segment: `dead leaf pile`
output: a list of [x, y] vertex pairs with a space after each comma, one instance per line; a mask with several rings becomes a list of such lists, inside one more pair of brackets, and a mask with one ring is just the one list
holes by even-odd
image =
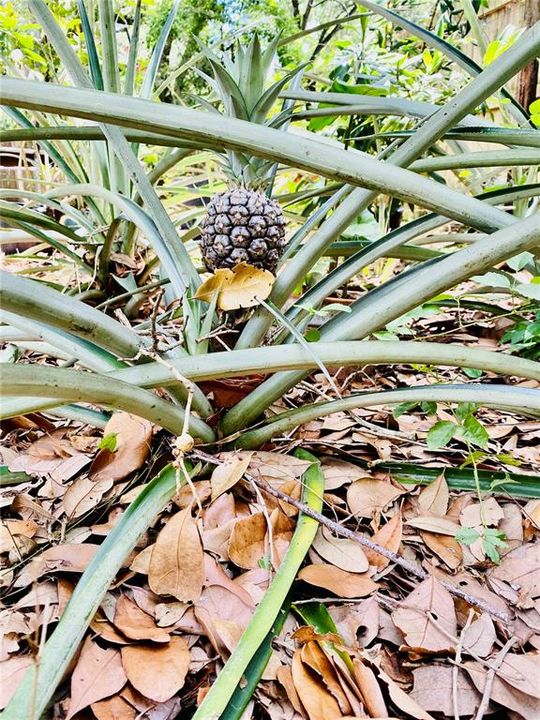
[[[509, 712], [514, 720], [540, 715], [540, 698], [534, 682], [540, 647], [540, 560], [536, 502], [525, 509], [508, 500], [451, 493], [443, 475], [425, 488], [404, 487], [382, 473], [370, 473], [348, 460], [329, 457], [323, 462], [326, 512], [388, 550], [423, 565], [430, 575], [423, 583], [409, 577], [388, 558], [321, 525], [295, 585], [295, 596], [301, 601], [286, 622], [250, 708], [254, 718], [260, 707], [270, 719], [315, 720], [330, 718], [416, 718], [423, 720], [473, 716], [485, 698], [486, 712]], [[192, 714], [237, 644], [286, 553], [296, 526], [297, 509], [259, 490], [252, 479], [265, 482], [296, 499], [302, 494], [302, 476], [310, 463], [288, 455], [261, 451], [220, 453], [215, 471], [195, 483], [202, 514], [190, 488], [185, 486], [168, 509], [143, 536], [94, 617], [57, 710], [67, 720], [174, 719], [182, 709]], [[38, 494], [50, 479], [16, 497], [0, 530], [0, 549], [11, 574], [7, 585], [18, 601], [1, 612], [5, 628], [1, 641], [2, 701], [5, 705], [33, 658], [29, 638], [55, 625], [70, 596], [79, 574], [88, 566], [101, 540], [141, 488], [121, 493], [98, 522], [81, 525], [79, 518], [96, 518], [101, 503], [126, 487], [124, 480], [145, 461], [152, 428], [134, 418], [113, 418], [103, 435], [116, 437], [115, 451], [99, 449], [87, 475], [67, 482], [62, 495], [44, 498]], [[493, 565], [481, 550], [456, 542], [456, 531], [505, 528], [509, 546], [501, 548], [501, 564]], [[452, 595], [441, 582], [450, 582], [512, 618], [508, 627]], [[307, 600], [328, 623], [325, 630], [306, 623], [301, 604]], [[50, 544], [50, 534], [62, 520], [67, 525], [61, 542]], [[18, 563], [41, 545], [40, 552], [19, 567]], [[501, 650], [510, 635], [514, 640], [509, 650]], [[480, 583], [478, 569], [488, 569]], [[129, 443], [121, 430], [129, 426]]]

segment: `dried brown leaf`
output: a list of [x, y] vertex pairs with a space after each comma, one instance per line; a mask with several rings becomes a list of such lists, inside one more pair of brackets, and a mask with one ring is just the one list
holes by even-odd
[[448, 486], [443, 472], [438, 478], [422, 490], [418, 498], [418, 502], [421, 509], [426, 512], [431, 513], [435, 515], [442, 516], [446, 514], [448, 507], [449, 493]]
[[325, 688], [315, 675], [308, 670], [302, 661], [300, 651], [296, 651], [293, 657], [292, 666], [292, 678], [296, 692], [308, 716], [309, 720], [330, 720], [334, 718], [338, 718], [342, 715], [337, 700]]
[[470, 716], [477, 710], [480, 702], [480, 694], [464, 673], [460, 671], [457, 677], [457, 692], [458, 706], [454, 709], [453, 694], [453, 668], [442, 665], [430, 665], [413, 669], [414, 685], [410, 696], [422, 707], [427, 711], [432, 712], [442, 713], [446, 716], [453, 716], [457, 711], [457, 717]]
[[219, 653], [226, 657], [233, 650], [251, 618], [253, 611], [253, 607], [251, 603], [249, 605], [243, 602], [238, 595], [222, 586], [209, 586], [203, 590], [201, 597], [195, 607], [195, 615], [200, 624], [204, 627], [210, 641]]
[[353, 710], [338, 680], [334, 666], [332, 664], [317, 642], [310, 640], [300, 648], [300, 654], [301, 659], [305, 666], [312, 669], [320, 678], [325, 688], [337, 701], [342, 714], [350, 714]]
[[[374, 534], [371, 540], [375, 543], [394, 553], [398, 552], [401, 544], [402, 534], [402, 525], [401, 512], [397, 512], [394, 516]], [[364, 552], [370, 564], [381, 570], [387, 567], [390, 562], [390, 560], [379, 553], [369, 548], [365, 548]]]
[[33, 658], [29, 656], [20, 656], [11, 658], [0, 662], [0, 709], [6, 707], [23, 678], [28, 668], [34, 664]]
[[[490, 693], [491, 699], [504, 707], [519, 713], [525, 719], [540, 717], [540, 708], [539, 689], [537, 680], [540, 668], [538, 655], [524, 655], [508, 654], [496, 674]], [[479, 662], [469, 662], [464, 664], [464, 668], [468, 673], [477, 689], [483, 694], [487, 680], [487, 671]]]
[[67, 544], [59, 545], [48, 548], [30, 561], [16, 579], [15, 587], [24, 587], [45, 574], [56, 572], [71, 572], [80, 573], [85, 570], [97, 552], [99, 545], [84, 543], [80, 544]]
[[356, 682], [361, 694], [365, 706], [369, 713], [369, 717], [387, 717], [388, 713], [382, 692], [374, 672], [360, 660], [353, 660], [353, 671]]
[[63, 497], [63, 506], [65, 514], [70, 520], [79, 517], [95, 507], [101, 500], [104, 494], [113, 487], [113, 478], [104, 478], [100, 480], [94, 481], [88, 477], [80, 477], [73, 482], [66, 491]]
[[354, 648], [358, 643], [363, 647], [368, 646], [378, 635], [380, 623], [380, 609], [375, 597], [370, 597], [353, 606], [345, 605], [337, 605], [328, 608], [329, 612], [332, 617], [339, 633], [347, 645]]
[[113, 649], [103, 649], [88, 637], [83, 646], [76, 666], [71, 677], [71, 699], [66, 720], [68, 720], [81, 710], [90, 705], [119, 692], [125, 685], [127, 678], [122, 666], [120, 651]]
[[128, 678], [133, 687], [146, 697], [157, 702], [164, 702], [170, 699], [183, 687], [190, 663], [190, 658], [188, 644], [183, 638], [174, 636], [167, 645], [155, 646], [129, 646], [121, 649], [122, 663]]
[[391, 482], [387, 481], [368, 478], [363, 478], [352, 483], [347, 491], [347, 502], [351, 512], [356, 516], [361, 517], [372, 517], [374, 513], [383, 511], [394, 501], [403, 494], [405, 491], [395, 487]]
[[114, 618], [114, 625], [128, 638], [136, 640], [148, 640], [161, 643], [165, 643], [170, 640], [170, 636], [168, 632], [162, 628], [158, 627], [152, 618], [124, 595], [117, 600]]
[[91, 708], [97, 720], [136, 720], [137, 714], [137, 710], [119, 695], [116, 695], [112, 697], [92, 704]]
[[400, 605], [391, 615], [395, 624], [404, 634], [407, 644], [418, 651], [435, 652], [445, 652], [453, 647], [453, 642], [448, 636], [455, 637], [457, 632], [457, 622], [453, 599], [449, 592], [435, 578], [431, 577], [422, 582]]
[[490, 497], [479, 503], [472, 503], [463, 509], [460, 515], [460, 522], [463, 527], [480, 527], [484, 524], [488, 525], [497, 526], [504, 516], [503, 510], [495, 498]]
[[427, 547], [440, 557], [450, 569], [455, 570], [462, 563], [463, 557], [463, 553], [461, 545], [452, 537], [445, 535], [427, 532], [422, 532], [421, 536]]
[[326, 589], [340, 597], [351, 598], [364, 597], [371, 594], [378, 588], [378, 584], [373, 581], [366, 573], [362, 574], [352, 574], [334, 566], [323, 564], [305, 566], [299, 573], [298, 578], [312, 585]]
[[269, 271], [256, 268], [242, 261], [232, 269], [218, 269], [199, 287], [194, 298], [210, 302], [218, 292], [218, 304], [219, 308], [226, 311], [255, 306], [268, 297], [274, 282], [275, 278]]
[[488, 576], [508, 582], [522, 594], [527, 594], [532, 598], [540, 596], [540, 543], [530, 543], [519, 547], [507, 554], [503, 559], [500, 565], [489, 572]]
[[239, 567], [246, 569], [254, 569], [260, 567], [260, 561], [264, 558], [266, 546], [267, 521], [262, 512], [239, 520], [234, 525], [230, 538], [228, 549], [230, 559]]
[[358, 573], [362, 573], [367, 571], [369, 567], [369, 563], [360, 545], [352, 539], [344, 538], [336, 538], [327, 530], [321, 526], [318, 531], [314, 541], [312, 547], [322, 558], [331, 564], [346, 571]]
[[149, 584], [152, 591], [159, 595], [171, 595], [183, 602], [194, 602], [200, 597], [204, 579], [204, 563], [202, 546], [197, 527], [191, 516], [191, 508], [189, 507], [172, 516], [158, 536], [151, 555], [148, 577]]
[[221, 495], [235, 485], [242, 477], [250, 463], [251, 458], [250, 454], [243, 454], [241, 458], [235, 453], [224, 453], [219, 457], [224, 461], [214, 469], [211, 478], [211, 497], [212, 503]]
[[496, 632], [494, 624], [490, 616], [486, 613], [482, 613], [479, 618], [472, 622], [470, 626], [464, 631], [462, 642], [465, 649], [472, 654], [481, 657], [487, 657], [490, 653], [496, 640]]
[[407, 525], [423, 531], [454, 537], [461, 528], [458, 524], [445, 517], [423, 516], [419, 516], [407, 521]]
[[356, 481], [365, 478], [369, 479], [368, 473], [361, 467], [345, 461], [335, 459], [331, 459], [322, 463], [321, 468], [323, 472], [325, 480], [325, 488], [327, 491], [336, 489], [342, 486]]

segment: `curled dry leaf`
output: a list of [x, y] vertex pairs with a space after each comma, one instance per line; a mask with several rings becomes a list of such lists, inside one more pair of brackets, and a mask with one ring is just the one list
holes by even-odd
[[164, 702], [170, 699], [183, 687], [190, 663], [189, 649], [187, 643], [183, 638], [174, 636], [167, 645], [157, 646], [128, 646], [121, 649], [122, 663], [128, 679], [133, 687], [146, 697], [157, 702]]
[[337, 701], [342, 714], [351, 714], [353, 710], [341, 686], [337, 677], [336, 671], [330, 660], [316, 641], [310, 640], [301, 647], [300, 654], [303, 663], [317, 674], [326, 689]]
[[308, 670], [301, 658], [301, 651], [296, 651], [293, 657], [292, 665], [291, 669], [292, 673], [292, 678], [297, 695], [304, 709], [308, 716], [309, 720], [329, 720], [332, 718], [338, 718], [342, 716], [338, 702], [316, 677], [313, 673]]
[[152, 551], [149, 568], [148, 579], [151, 590], [159, 595], [171, 595], [183, 602], [194, 602], [200, 597], [204, 579], [204, 562], [202, 545], [196, 525], [191, 516], [191, 508], [189, 507], [172, 516], [160, 532]]
[[454, 642], [447, 636], [455, 637], [457, 632], [457, 622], [453, 599], [449, 592], [435, 578], [431, 577], [422, 582], [400, 605], [392, 614], [395, 625], [404, 633], [406, 642], [409, 646], [419, 652], [448, 652], [452, 647]]
[[251, 458], [251, 454], [244, 454], [241, 458], [235, 453], [223, 453], [220, 457], [223, 461], [214, 470], [211, 477], [211, 499], [213, 503], [220, 495], [228, 490], [236, 484], [242, 477], [250, 463]]
[[89, 473], [90, 478], [96, 482], [104, 479], [117, 481], [122, 479], [142, 466], [148, 456], [152, 437], [153, 427], [149, 421], [126, 412], [114, 412], [104, 430], [104, 437], [111, 435], [116, 435], [116, 446], [114, 452], [104, 449], [100, 450], [91, 465]]
[[152, 618], [124, 595], [117, 600], [114, 618], [114, 625], [128, 638], [135, 640], [148, 640], [160, 643], [165, 643], [170, 640], [170, 636], [168, 632], [162, 628], [158, 627]]
[[341, 569], [349, 572], [362, 573], [367, 571], [369, 567], [369, 563], [360, 545], [352, 539], [346, 538], [335, 538], [326, 528], [320, 526], [314, 541], [312, 547], [323, 559]]
[[256, 306], [261, 300], [265, 300], [270, 294], [275, 278], [269, 271], [256, 268], [242, 261], [232, 269], [217, 269], [198, 289], [194, 298], [207, 302], [211, 302], [216, 294], [218, 294], [218, 307], [225, 311]]
[[312, 585], [326, 589], [340, 597], [349, 598], [365, 597], [371, 594], [378, 588], [378, 584], [373, 581], [367, 574], [356, 574], [350, 573], [333, 566], [324, 564], [318, 564], [305, 566], [299, 573], [298, 578]]
[[459, 567], [463, 559], [463, 553], [461, 545], [452, 537], [429, 532], [422, 532], [421, 536], [427, 547], [439, 557], [450, 569], [454, 570]]
[[388, 713], [382, 692], [374, 672], [360, 660], [353, 660], [353, 673], [365, 706], [369, 713], [369, 717], [387, 717]]
[[395, 487], [390, 481], [367, 478], [363, 478], [352, 483], [347, 491], [347, 502], [352, 514], [359, 517], [371, 517], [374, 513], [383, 511], [395, 500], [407, 491]]
[[[401, 513], [397, 512], [393, 517], [374, 534], [371, 540], [375, 543], [394, 553], [398, 552], [401, 544], [402, 534], [402, 524]], [[370, 564], [381, 570], [387, 567], [391, 560], [369, 548], [365, 548], [365, 554]]]
[[117, 693], [124, 687], [127, 679], [122, 664], [120, 652], [114, 649], [103, 649], [88, 637], [83, 646], [75, 668], [71, 677], [71, 699], [66, 720], [70, 720], [79, 711], [92, 704]]
[[122, 645], [129, 644], [130, 640], [116, 629], [112, 623], [106, 617], [102, 609], [99, 609], [94, 616], [90, 623], [90, 627], [96, 634], [109, 642]]

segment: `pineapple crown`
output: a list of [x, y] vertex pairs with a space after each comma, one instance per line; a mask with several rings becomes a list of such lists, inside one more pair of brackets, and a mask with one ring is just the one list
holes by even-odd
[[[269, 84], [269, 78], [279, 42], [278, 35], [263, 50], [257, 32], [245, 49], [238, 39], [230, 49], [223, 53], [221, 58], [207, 47], [199, 43], [202, 52], [212, 71], [212, 77], [200, 70], [196, 71], [207, 83], [222, 103], [223, 111], [218, 110], [210, 101], [197, 98], [198, 102], [211, 112], [219, 112], [228, 116], [275, 128], [282, 126], [290, 117], [290, 110], [285, 110], [268, 118], [269, 113], [283, 88], [304, 66], [298, 67], [284, 75], [279, 81]], [[263, 188], [269, 184], [273, 176], [276, 163], [235, 151], [227, 151], [223, 169], [236, 184], [253, 188]]]

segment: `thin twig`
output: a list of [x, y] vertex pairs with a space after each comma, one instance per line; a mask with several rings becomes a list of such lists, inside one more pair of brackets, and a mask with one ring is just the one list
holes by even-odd
[[495, 678], [497, 671], [501, 666], [507, 654], [518, 639], [515, 637], [511, 637], [505, 644], [498, 654], [486, 676], [486, 680], [481, 701], [476, 714], [474, 720], [482, 720], [488, 707]]

